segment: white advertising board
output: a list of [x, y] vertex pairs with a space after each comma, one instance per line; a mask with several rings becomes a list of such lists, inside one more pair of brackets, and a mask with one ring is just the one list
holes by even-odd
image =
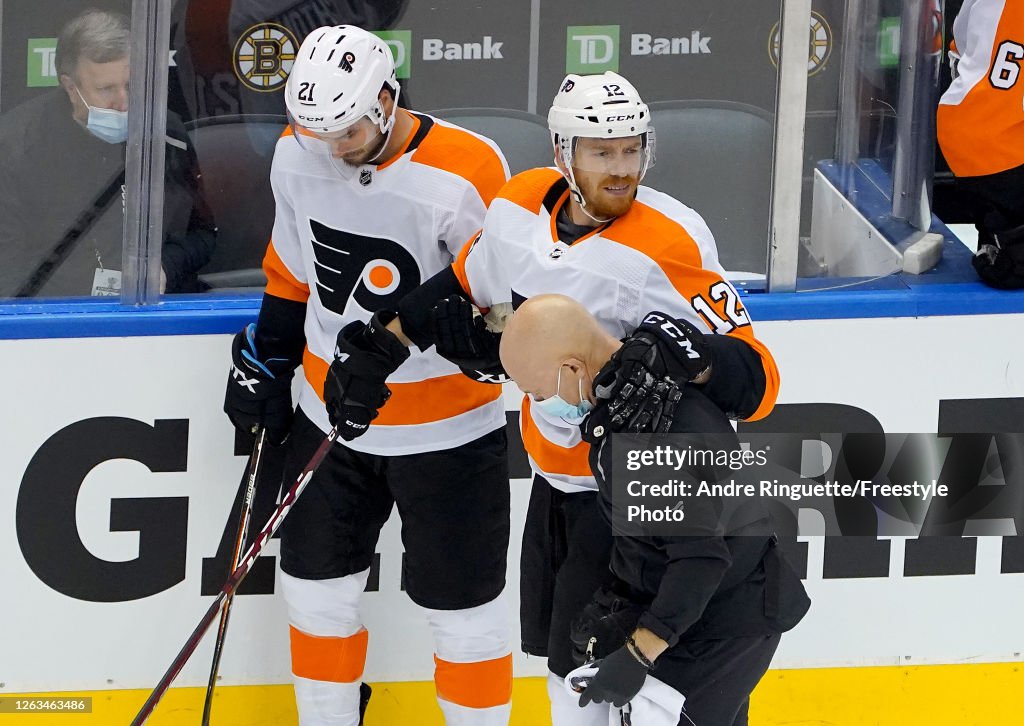
[[[234, 433], [221, 410], [230, 336], [0, 341], [0, 380], [5, 381], [0, 469], [0, 611], [6, 631], [0, 654], [0, 689], [9, 692], [153, 687], [212, 599], [202, 593], [203, 560], [216, 554], [246, 458], [233, 455]], [[757, 333], [775, 353], [782, 373], [781, 405], [820, 404], [817, 415], [847, 415], [855, 408], [877, 420], [887, 432], [934, 432], [950, 401], [1000, 400], [1024, 399], [1024, 339], [1007, 331], [1024, 329], [1024, 315], [760, 322]], [[1004, 571], [1011, 559], [1002, 552], [1003, 537], [979, 537], [975, 562], [960, 575], [927, 575], [906, 571], [904, 541], [893, 542], [886, 571], [840, 577], [827, 564], [823, 538], [803, 537], [808, 542], [807, 585], [815, 604], [805, 620], [783, 639], [774, 667], [794, 667], [1019, 660], [1024, 649], [1024, 573]], [[429, 630], [400, 588], [402, 547], [394, 518], [381, 537], [378, 587], [365, 595], [364, 612], [371, 639], [366, 680], [427, 680], [433, 671]], [[290, 677], [283, 603], [271, 593], [238, 596], [220, 671], [225, 684], [285, 683]], [[508, 591], [513, 619], [518, 601], [518, 547], [529, 491], [529, 480], [514, 479]], [[209, 636], [174, 685], [205, 685], [212, 649]], [[517, 655], [516, 675], [538, 675], [546, 670], [542, 660]], [[278, 554], [275, 540], [266, 555]]]

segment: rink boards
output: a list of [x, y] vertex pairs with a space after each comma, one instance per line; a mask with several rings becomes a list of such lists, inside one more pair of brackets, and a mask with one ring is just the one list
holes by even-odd
[[[82, 692], [152, 688], [211, 600], [203, 585], [204, 559], [214, 558], [246, 457], [233, 455], [233, 431], [221, 411], [230, 340], [236, 321], [223, 313], [183, 331], [170, 324], [162, 331], [191, 334], [142, 335], [129, 326], [122, 337], [0, 339], [0, 380], [9, 381], [0, 472], [0, 499], [4, 622], [9, 624], [0, 653], [0, 696], [30, 692]], [[1024, 562], [1018, 538], [979, 537], [973, 552], [940, 543], [909, 557], [905, 539], [891, 541], [887, 563], [865, 562], [860, 550], [808, 536], [806, 585], [815, 603], [806, 619], [784, 638], [772, 669], [802, 669], [805, 681], [824, 673], [856, 673], [810, 669], [986, 663], [984, 683], [1003, 677], [1019, 684], [1024, 638]], [[1024, 313], [786, 320], [783, 308], [751, 304], [758, 335], [776, 355], [783, 378], [779, 403], [838, 431], [846, 423], [871, 416], [886, 432], [935, 432], [963, 418], [984, 422], [993, 431], [1018, 430], [1024, 416]], [[394, 518], [381, 536], [375, 589], [366, 593], [364, 611], [371, 638], [366, 681], [429, 681], [433, 667], [428, 629], [401, 590], [401, 542]], [[238, 597], [221, 668], [223, 685], [286, 684], [290, 678], [283, 604], [272, 594], [273, 580], [263, 577], [262, 592]], [[528, 478], [512, 479], [513, 541], [509, 561], [509, 585], [514, 613], [518, 590], [518, 545], [529, 491]], [[175, 686], [205, 686], [213, 646], [209, 637], [179, 676]], [[516, 676], [541, 676], [545, 664], [517, 653]], [[519, 416], [515, 391], [505, 391], [512, 427]], [[951, 678], [962, 688], [971, 681], [959, 665]], [[945, 670], [920, 669], [924, 682]], [[272, 542], [264, 558], [274, 558], [278, 543]], [[772, 673], [761, 688], [771, 690]]]

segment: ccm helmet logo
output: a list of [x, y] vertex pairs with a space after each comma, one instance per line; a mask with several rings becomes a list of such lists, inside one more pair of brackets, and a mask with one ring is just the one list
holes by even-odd
[[300, 120], [310, 122], [321, 122], [325, 120], [325, 116], [314, 117], [310, 117], [301, 115], [297, 115]]
[[635, 119], [635, 114], [628, 114], [630, 115], [609, 116], [606, 118], [606, 122], [613, 122], [626, 121]]

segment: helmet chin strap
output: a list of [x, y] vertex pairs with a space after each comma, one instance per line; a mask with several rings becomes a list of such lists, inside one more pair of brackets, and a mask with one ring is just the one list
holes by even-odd
[[377, 152], [370, 157], [367, 161], [367, 163], [373, 163], [379, 158], [386, 148], [387, 148], [394, 125], [392, 124], [390, 128], [383, 134], [383, 141], [380, 145]]
[[379, 100], [377, 101], [378, 117], [378, 126], [381, 132], [384, 136], [384, 140], [375, 154], [368, 159], [368, 163], [376, 161], [387, 147], [392, 133], [396, 124], [396, 115], [399, 109], [398, 102], [400, 91], [400, 86], [395, 90], [392, 113], [386, 121], [381, 121], [383, 118], [383, 108]]
[[[603, 219], [591, 214], [587, 209], [587, 202], [575, 180], [571, 164], [567, 163], [565, 175], [569, 186], [572, 197], [586, 216], [598, 224], [603, 224], [612, 220], [614, 217]], [[563, 163], [565, 160], [563, 153]]]

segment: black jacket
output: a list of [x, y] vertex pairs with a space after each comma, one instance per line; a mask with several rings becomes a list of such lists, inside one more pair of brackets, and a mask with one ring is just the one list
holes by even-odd
[[[618, 581], [615, 587], [619, 594], [647, 608], [638, 621], [672, 646], [680, 641], [716, 639], [782, 633], [795, 625], [806, 613], [810, 601], [795, 571], [777, 548], [769, 516], [754, 502], [743, 511], [740, 524], [731, 527], [728, 536], [625, 536], [617, 532], [613, 540], [611, 569]], [[701, 433], [735, 435], [722, 411], [695, 387], [688, 387], [674, 417], [672, 433]], [[612, 471], [611, 448], [608, 438], [591, 450], [591, 466], [597, 475], [602, 513], [611, 521], [611, 486], [602, 473]]]
[[[0, 156], [4, 166], [0, 181], [0, 260], [0, 296], [69, 296], [90, 295], [95, 271], [101, 262], [104, 269], [122, 270], [125, 144], [109, 144], [97, 138], [72, 118], [72, 108], [63, 89], [56, 89], [16, 107], [0, 117]], [[203, 197], [197, 160], [181, 122], [176, 116], [168, 115], [165, 176], [164, 237], [161, 259], [167, 278], [166, 292], [193, 292], [201, 289], [196, 273], [209, 260], [215, 245], [216, 227]], [[49, 276], [38, 273], [48, 260], [56, 264]], [[69, 231], [78, 227], [82, 234], [69, 243]]]

